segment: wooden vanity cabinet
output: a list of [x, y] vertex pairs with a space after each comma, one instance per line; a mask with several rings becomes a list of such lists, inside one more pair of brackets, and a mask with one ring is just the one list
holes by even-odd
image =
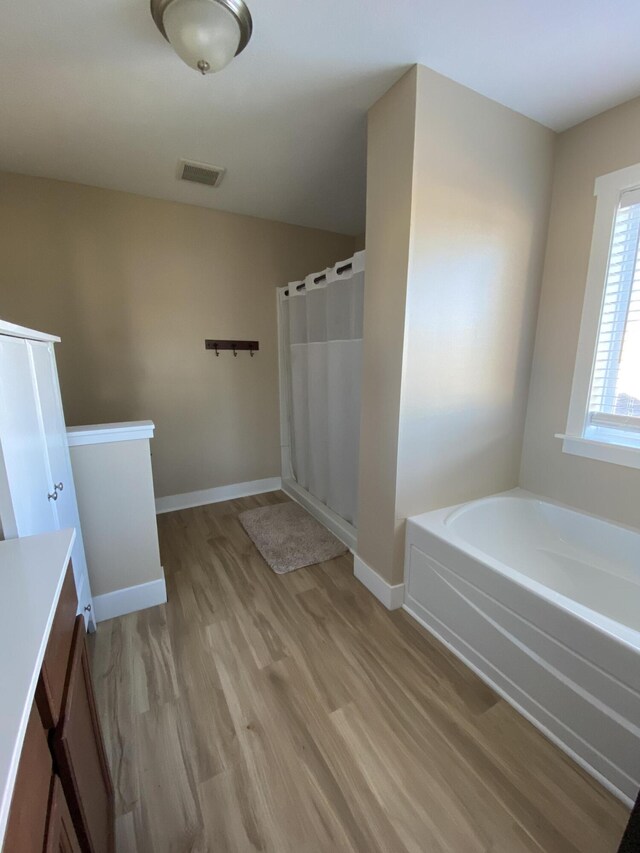
[[53, 729], [57, 726], [61, 711], [71, 652], [78, 601], [72, 568], [69, 563], [51, 629], [36, 691], [36, 702], [44, 728], [48, 730]]
[[60, 779], [54, 775], [53, 779], [45, 844], [44, 853], [83, 853], [80, 845], [73, 821], [70, 814]]
[[111, 778], [95, 702], [87, 651], [83, 618], [79, 615], [76, 620], [62, 711], [53, 736], [53, 754], [67, 802], [82, 845], [82, 849], [92, 853], [110, 853], [114, 845], [114, 798]]
[[60, 779], [53, 773], [52, 758], [37, 707], [34, 702], [31, 713], [22, 750], [3, 849], [5, 853], [73, 853], [83, 853], [70, 815]]
[[20, 758], [2, 853], [114, 853], [114, 794], [91, 679], [83, 616], [76, 616], [77, 601], [72, 571], [69, 565], [53, 621]]
[[42, 853], [47, 829], [48, 810], [52, 775], [52, 758], [35, 703], [31, 711], [22, 748], [11, 804], [3, 848], [4, 853]]

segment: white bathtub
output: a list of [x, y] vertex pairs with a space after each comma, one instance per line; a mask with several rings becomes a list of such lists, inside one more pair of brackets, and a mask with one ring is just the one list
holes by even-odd
[[405, 608], [498, 692], [620, 798], [631, 805], [640, 787], [640, 533], [544, 500], [521, 489], [410, 518], [407, 526]]

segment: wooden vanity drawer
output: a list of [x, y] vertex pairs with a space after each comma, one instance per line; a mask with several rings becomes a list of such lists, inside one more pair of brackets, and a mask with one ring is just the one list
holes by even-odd
[[114, 846], [114, 797], [111, 779], [95, 701], [87, 651], [83, 616], [78, 616], [75, 623], [69, 668], [60, 719], [53, 737], [53, 750], [57, 769], [82, 850], [86, 853], [112, 853]]
[[81, 849], [76, 831], [71, 818], [59, 777], [53, 777], [44, 853], [81, 853]]
[[36, 691], [36, 703], [45, 729], [51, 729], [57, 725], [60, 715], [71, 649], [78, 603], [72, 567], [69, 562], [52, 626]]
[[42, 853], [45, 839], [47, 817], [52, 775], [52, 759], [36, 705], [34, 704], [31, 711], [23, 744], [11, 804], [3, 848], [4, 853]]

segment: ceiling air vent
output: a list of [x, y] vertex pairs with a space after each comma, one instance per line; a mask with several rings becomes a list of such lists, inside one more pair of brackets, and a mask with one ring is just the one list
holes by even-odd
[[178, 179], [206, 185], [214, 188], [219, 186], [227, 169], [206, 164], [190, 161], [180, 160], [178, 166]]

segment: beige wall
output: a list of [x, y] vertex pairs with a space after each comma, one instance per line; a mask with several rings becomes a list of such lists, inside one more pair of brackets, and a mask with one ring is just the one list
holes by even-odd
[[366, 268], [364, 316], [362, 407], [359, 476], [358, 555], [370, 566], [383, 575], [390, 575], [393, 560], [399, 416], [410, 232], [417, 71], [415, 66], [375, 104], [368, 116]]
[[565, 432], [582, 310], [595, 210], [594, 181], [598, 176], [640, 162], [640, 99], [636, 99], [600, 115], [560, 135], [558, 142], [551, 214], [521, 472], [521, 485], [530, 490], [616, 521], [637, 526], [640, 522], [640, 474], [637, 470], [562, 453], [562, 442], [553, 435]]
[[[380, 363], [365, 362], [365, 381], [373, 384], [391, 368], [403, 378], [389, 398], [372, 410], [369, 397], [364, 396], [363, 435], [396, 435], [396, 457], [392, 441], [380, 444], [389, 451], [380, 459], [362, 456], [360, 518], [369, 522], [357, 539], [360, 557], [392, 584], [403, 580], [404, 521], [408, 516], [517, 485], [551, 185], [554, 134], [542, 126], [426, 68], [415, 70], [415, 105], [411, 107], [408, 77], [403, 79], [405, 90], [390, 91], [372, 113], [369, 141], [370, 170], [392, 162], [404, 181], [393, 181], [395, 195], [391, 211], [384, 193], [369, 186], [367, 240], [367, 302], [365, 308], [365, 335], [375, 328], [378, 339], [365, 342], [365, 353], [375, 347]], [[369, 222], [377, 216], [392, 219], [396, 262], [392, 279], [375, 252], [380, 236]], [[390, 114], [392, 99], [403, 117], [393, 134], [374, 120], [381, 105]], [[387, 279], [388, 296], [374, 304], [371, 292], [372, 278]], [[390, 506], [393, 505], [393, 549], [387, 536]], [[398, 345], [395, 340], [403, 325], [396, 315], [404, 315], [404, 338]], [[372, 486], [376, 465], [382, 482]]]
[[[280, 471], [275, 287], [351, 255], [354, 238], [264, 220], [57, 181], [0, 173], [0, 317], [62, 336], [57, 355], [67, 424], [153, 419], [157, 427], [152, 447], [156, 495], [164, 496], [278, 475]], [[205, 337], [260, 339], [261, 353], [257, 356], [223, 354], [218, 358], [203, 349]]]

